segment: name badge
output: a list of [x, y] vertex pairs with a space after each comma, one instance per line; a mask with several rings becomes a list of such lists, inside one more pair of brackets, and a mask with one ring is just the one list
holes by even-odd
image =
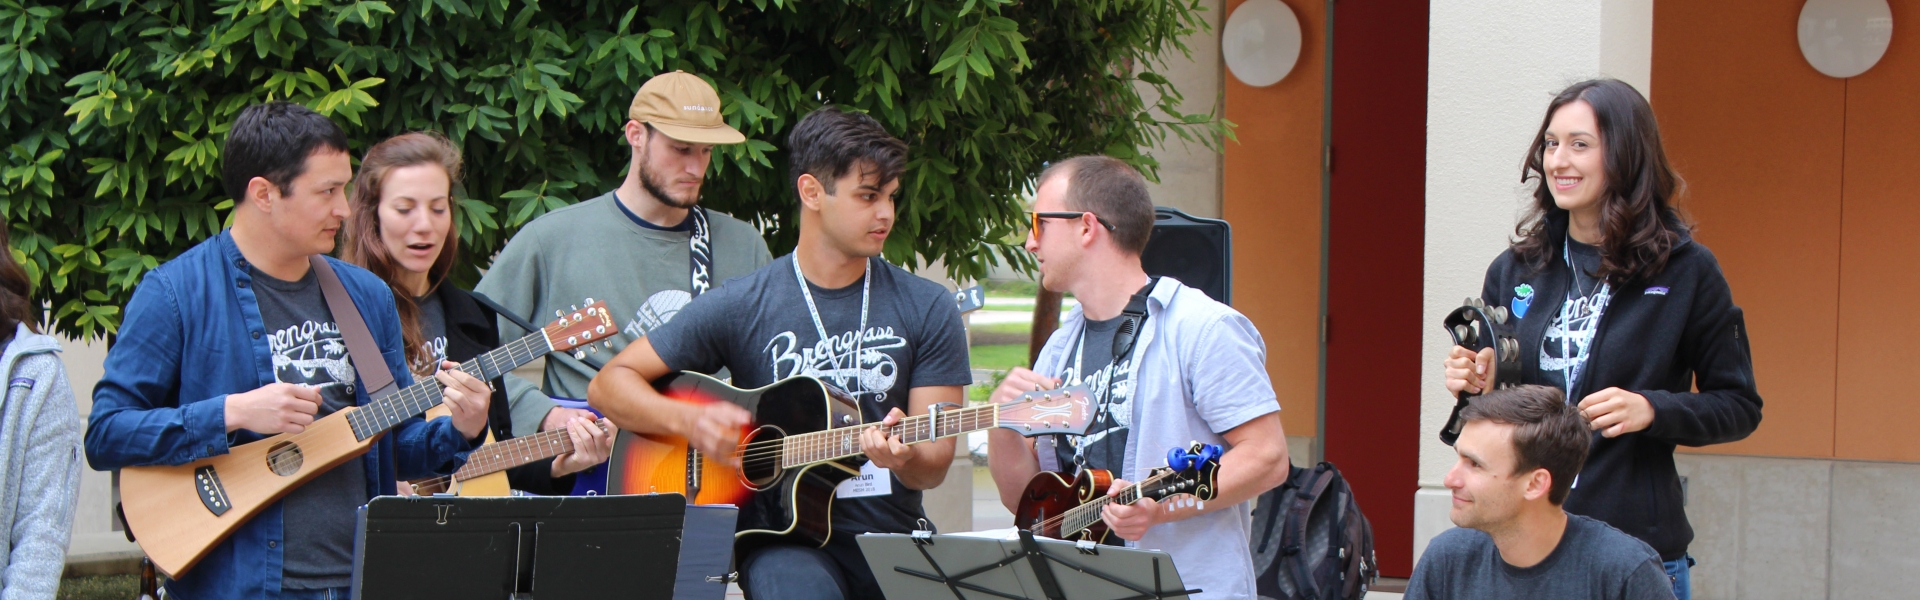
[[859, 475], [841, 482], [836, 489], [836, 497], [841, 498], [855, 498], [887, 495], [892, 493], [890, 469], [877, 467], [871, 461], [862, 465]]

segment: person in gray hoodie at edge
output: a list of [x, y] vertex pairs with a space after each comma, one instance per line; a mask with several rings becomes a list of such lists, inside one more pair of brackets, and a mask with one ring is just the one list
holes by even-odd
[[[53, 598], [59, 586], [72, 526], [82, 460], [82, 425], [63, 365], [55, 354], [61, 350], [56, 339], [38, 332], [39, 311], [31, 301], [30, 284], [23, 270], [12, 258], [11, 252], [0, 251], [0, 343], [6, 348], [0, 355], [0, 373], [7, 387], [0, 399], [0, 546], [0, 600]], [[5, 225], [0, 225], [0, 249], [8, 249]]]

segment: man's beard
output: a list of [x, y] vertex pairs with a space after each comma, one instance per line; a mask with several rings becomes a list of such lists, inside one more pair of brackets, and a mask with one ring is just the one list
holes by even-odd
[[697, 189], [692, 199], [683, 202], [669, 195], [660, 184], [655, 181], [654, 175], [651, 170], [647, 168], [647, 157], [643, 155], [640, 165], [639, 181], [645, 191], [661, 203], [676, 209], [689, 209], [698, 204], [699, 199]]

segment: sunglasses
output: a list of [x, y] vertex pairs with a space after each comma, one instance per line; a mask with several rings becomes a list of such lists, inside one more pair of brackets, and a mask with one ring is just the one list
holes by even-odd
[[1051, 212], [1028, 211], [1029, 218], [1029, 230], [1033, 232], [1037, 240], [1041, 219], [1080, 219], [1085, 215], [1092, 214], [1098, 223], [1109, 231], [1113, 231], [1115, 227], [1097, 214], [1089, 211], [1073, 211]]

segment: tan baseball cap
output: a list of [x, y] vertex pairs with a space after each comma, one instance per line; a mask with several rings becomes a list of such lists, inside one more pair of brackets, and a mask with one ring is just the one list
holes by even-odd
[[671, 138], [685, 142], [707, 144], [736, 144], [746, 141], [744, 135], [724, 122], [720, 109], [720, 100], [714, 88], [698, 76], [681, 71], [676, 71], [653, 77], [639, 89], [630, 107], [629, 116], [633, 120], [650, 125]]

